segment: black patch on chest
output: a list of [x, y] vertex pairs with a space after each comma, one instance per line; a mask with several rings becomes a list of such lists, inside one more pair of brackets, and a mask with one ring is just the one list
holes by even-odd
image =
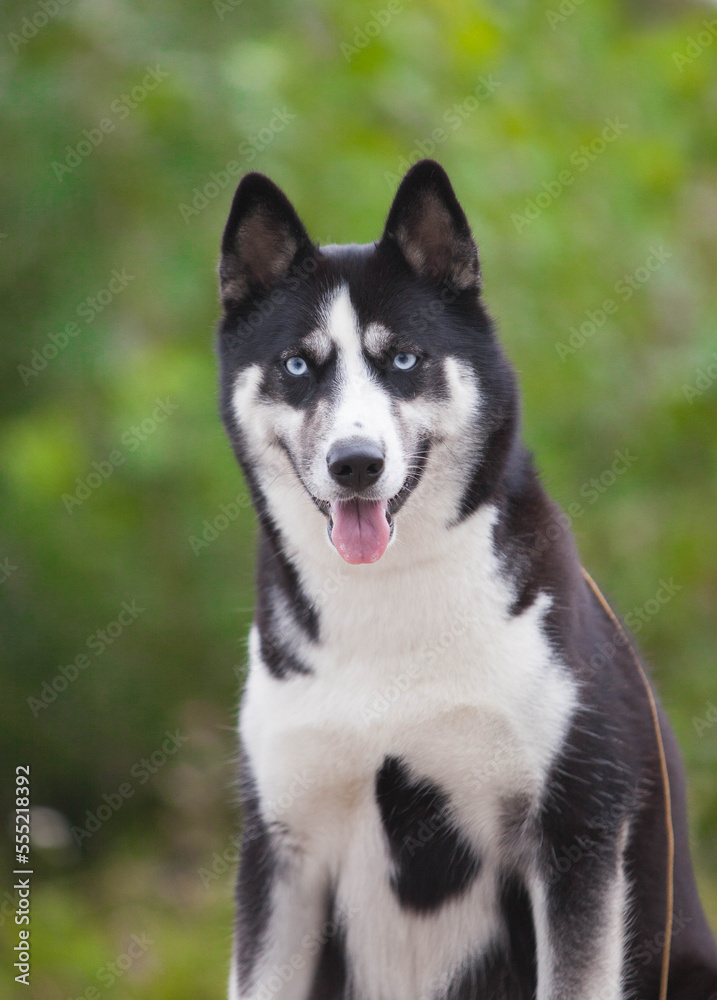
[[477, 876], [481, 862], [455, 824], [450, 808], [449, 796], [437, 786], [424, 779], [414, 780], [405, 764], [397, 757], [386, 757], [376, 776], [376, 798], [394, 866], [390, 883], [402, 906], [418, 912], [432, 911], [466, 890]]
[[480, 997], [489, 1000], [534, 1000], [537, 983], [535, 935], [530, 900], [523, 882], [514, 876], [505, 880], [501, 890], [500, 905], [507, 932], [505, 940], [486, 954], [467, 963], [453, 981], [441, 1000], [475, 1000]]
[[[322, 926], [318, 938], [319, 943], [323, 942], [313, 982], [307, 1000], [346, 1000], [348, 976], [345, 935], [345, 929], [341, 924], [335, 906], [331, 905], [328, 918]], [[310, 940], [309, 948], [313, 947], [313, 942], [318, 939], [316, 937]]]

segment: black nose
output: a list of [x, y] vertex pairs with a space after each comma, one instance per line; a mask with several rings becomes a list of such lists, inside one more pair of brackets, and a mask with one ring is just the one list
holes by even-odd
[[340, 441], [330, 449], [327, 458], [328, 469], [335, 482], [356, 491], [361, 491], [376, 482], [384, 469], [384, 452], [378, 445], [366, 440]]

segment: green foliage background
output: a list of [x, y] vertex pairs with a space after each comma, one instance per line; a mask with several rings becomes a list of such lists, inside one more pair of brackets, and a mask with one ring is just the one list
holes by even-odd
[[[11, 871], [9, 824], [14, 765], [30, 762], [34, 804], [52, 807], [59, 834], [33, 849], [33, 995], [45, 1000], [100, 996], [196, 1000], [222, 995], [229, 944], [233, 812], [233, 726], [252, 602], [253, 519], [217, 416], [212, 334], [218, 311], [215, 270], [218, 242], [235, 182], [227, 170], [261, 169], [285, 187], [316, 240], [369, 242], [379, 235], [399, 174], [425, 151], [447, 166], [482, 250], [487, 298], [523, 382], [526, 432], [551, 493], [570, 511], [583, 558], [623, 613], [648, 606], [638, 638], [680, 739], [688, 768], [693, 839], [706, 906], [717, 923], [717, 724], [714, 670], [717, 536], [713, 505], [716, 461], [717, 76], [715, 7], [571, 0], [433, 0], [270, 2], [45, 1], [46, 22], [32, 35], [42, 5], [12, 2], [3, 4], [0, 49], [2, 164], [0, 267], [3, 290], [0, 562], [3, 672], [0, 700], [4, 871]], [[62, 846], [62, 823], [80, 825], [128, 781], [133, 793], [81, 847]], [[144, 611], [99, 654], [86, 643], [132, 600]], [[84, 651], [90, 663], [47, 707], [28, 702]], [[137, 767], [177, 728], [187, 741], [140, 783]], [[122, 460], [81, 503], [62, 502], [114, 451]], [[107, 288], [114, 268], [132, 278], [88, 323], [86, 301]], [[239, 496], [242, 513], [197, 552], [191, 543]], [[8, 873], [0, 895], [1, 960], [9, 970], [15, 933], [7, 914]], [[113, 982], [105, 967], [125, 953], [135, 933], [153, 942]], [[609, 118], [627, 127], [581, 168], [580, 147], [598, 140]], [[115, 125], [86, 156], [70, 154], [105, 117]], [[155, 66], [164, 78], [139, 101], [131, 94]], [[626, 472], [611, 477], [616, 448], [635, 456]], [[53, 340], [73, 321], [79, 330], [51, 359]], [[662, 579], [680, 589], [652, 614]], [[157, 400], [169, 400], [170, 416], [153, 424]], [[663, 255], [657, 270], [639, 272], [656, 249]], [[615, 286], [630, 275], [634, 292], [623, 300]], [[605, 298], [620, 307], [600, 322]], [[555, 196], [565, 169], [573, 179]]]

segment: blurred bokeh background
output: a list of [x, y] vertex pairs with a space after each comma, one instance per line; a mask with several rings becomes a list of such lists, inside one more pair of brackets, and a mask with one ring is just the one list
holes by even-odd
[[16, 764], [30, 764], [33, 802], [32, 995], [45, 1000], [216, 998], [224, 993], [239, 815], [234, 807], [234, 723], [252, 603], [253, 516], [217, 416], [213, 330], [218, 313], [215, 270], [219, 237], [239, 173], [259, 168], [285, 187], [316, 240], [364, 242], [378, 237], [397, 181], [411, 161], [430, 154], [446, 165], [480, 242], [488, 301], [523, 382], [526, 432], [550, 491], [571, 516], [583, 559], [635, 630], [685, 752], [695, 855], [707, 910], [717, 926], [717, 682], [715, 677], [717, 524], [714, 508], [717, 438], [717, 6], [640, 0], [452, 0], [139, 2], [135, 0], [7, 0], [2, 5], [0, 251], [2, 347], [0, 525], [2, 883], [0, 897], [2, 978], [13, 962], [11, 800]]

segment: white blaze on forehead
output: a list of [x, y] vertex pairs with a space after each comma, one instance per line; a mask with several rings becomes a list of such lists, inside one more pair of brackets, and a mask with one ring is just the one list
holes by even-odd
[[358, 436], [372, 440], [384, 448], [387, 458], [386, 474], [382, 480], [390, 496], [400, 489], [406, 473], [398, 426], [392, 408], [391, 397], [372, 370], [364, 355], [358, 318], [351, 303], [348, 290], [344, 287], [337, 293], [326, 312], [326, 330], [336, 347], [338, 376], [336, 401], [326, 439], [327, 448], [336, 441]]
[[[366, 362], [363, 352], [358, 319], [350, 300], [349, 292], [345, 287], [340, 289], [327, 310], [326, 329], [336, 348], [339, 388], [334, 416], [333, 437], [356, 435], [357, 430], [356, 423], [361, 424], [365, 431], [368, 419], [380, 409], [385, 409], [378, 398], [382, 394]], [[382, 438], [379, 432], [376, 439]]]
[[363, 357], [358, 318], [351, 302], [348, 289], [343, 286], [331, 302], [327, 312], [326, 329], [328, 334], [336, 346], [338, 352], [340, 369], [346, 378], [354, 378], [366, 373], [366, 368]]
[[321, 363], [327, 361], [333, 349], [341, 354], [355, 356], [360, 355], [363, 347], [376, 357], [383, 352], [393, 338], [391, 332], [378, 323], [371, 323], [363, 332], [363, 346], [358, 318], [351, 302], [349, 293], [344, 285], [324, 305], [321, 326], [302, 339], [301, 346], [312, 358]]

